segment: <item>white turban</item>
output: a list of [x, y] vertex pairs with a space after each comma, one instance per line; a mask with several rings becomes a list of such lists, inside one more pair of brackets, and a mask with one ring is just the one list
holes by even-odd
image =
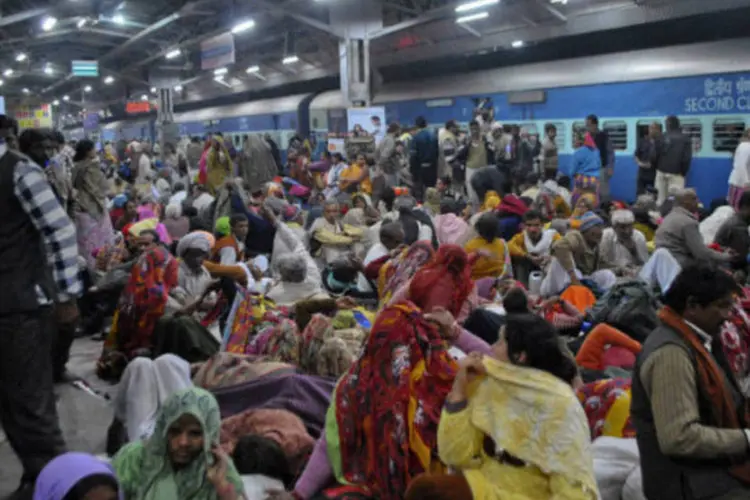
[[204, 232], [192, 232], [180, 239], [177, 248], [177, 255], [181, 257], [189, 250], [194, 249], [198, 249], [208, 254], [211, 249], [212, 243]]

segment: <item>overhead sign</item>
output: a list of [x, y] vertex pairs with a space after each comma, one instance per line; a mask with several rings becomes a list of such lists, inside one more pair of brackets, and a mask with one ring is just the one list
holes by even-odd
[[126, 113], [130, 114], [134, 114], [147, 113], [151, 111], [151, 104], [147, 101], [132, 101], [126, 103]]
[[98, 112], [89, 112], [85, 114], [83, 121], [83, 127], [84, 131], [93, 131], [97, 130], [99, 126], [100, 116]]
[[40, 106], [20, 106], [15, 113], [15, 117], [18, 122], [20, 129], [41, 128], [53, 128], [52, 111], [49, 104], [45, 104]]
[[93, 61], [75, 60], [71, 62], [72, 69], [72, 73], [74, 76], [87, 77], [99, 77], [99, 72], [98, 61]]
[[235, 53], [234, 36], [230, 31], [226, 33], [209, 39], [201, 43], [201, 66], [203, 70], [214, 69], [235, 63]]

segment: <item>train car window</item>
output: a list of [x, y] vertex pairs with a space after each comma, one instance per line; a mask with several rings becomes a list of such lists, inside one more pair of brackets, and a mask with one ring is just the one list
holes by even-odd
[[544, 124], [545, 131], [542, 131], [542, 137], [540, 137], [540, 140], [544, 140], [544, 137], [546, 137], [546, 128], [550, 125], [555, 126], [556, 130], [556, 134], [555, 141], [558, 150], [564, 149], [565, 145], [566, 131], [563, 123], [557, 122], [549, 122]]
[[702, 123], [698, 120], [681, 120], [681, 131], [691, 139], [692, 147], [693, 152], [699, 152], [702, 148]]
[[627, 150], [628, 144], [627, 123], [624, 121], [608, 121], [603, 123], [602, 129], [608, 133], [612, 146], [614, 150]]
[[734, 152], [741, 138], [746, 126], [745, 122], [741, 120], [731, 118], [729, 119], [718, 119], [713, 122], [713, 135], [714, 133], [713, 144], [714, 150], [718, 152]]
[[571, 144], [574, 149], [576, 140], [576, 139], [580, 134], [584, 134], [586, 131], [586, 126], [585, 122], [573, 122], [571, 130]]
[[660, 124], [663, 131], [664, 127], [664, 123], [659, 120], [639, 120], [636, 125], [636, 135], [637, 141], [648, 136], [651, 124], [656, 123]]

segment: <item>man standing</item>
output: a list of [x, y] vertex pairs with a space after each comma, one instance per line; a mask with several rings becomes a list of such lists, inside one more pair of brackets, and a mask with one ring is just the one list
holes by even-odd
[[676, 500], [711, 499], [734, 500], [750, 498], [750, 434], [744, 406], [745, 401], [723, 352], [720, 335], [722, 325], [729, 317], [734, 301], [734, 293], [742, 293], [730, 275], [714, 268], [698, 265], [684, 268], [663, 297], [664, 307], [659, 314], [661, 324], [648, 337], [638, 358], [633, 376], [631, 416], [637, 435], [645, 497], [652, 500]]
[[438, 141], [436, 135], [428, 129], [426, 120], [422, 117], [418, 117], [415, 122], [418, 131], [414, 135], [411, 141], [411, 147], [410, 164], [414, 187], [414, 195], [421, 201], [426, 188], [436, 186], [438, 175], [438, 164], [439, 150]]
[[669, 116], [666, 120], [666, 133], [659, 152], [656, 167], [656, 187], [658, 192], [657, 205], [660, 207], [674, 189], [683, 189], [685, 185], [685, 178], [688, 173], [692, 159], [692, 142], [689, 137], [682, 133], [679, 119], [675, 116]]
[[76, 300], [83, 290], [78, 275], [76, 229], [57, 200], [41, 167], [7, 147], [7, 139], [16, 135], [18, 125], [4, 115], [0, 116], [0, 209], [3, 215], [0, 225], [0, 276], [3, 286], [0, 290], [0, 420], [11, 446], [22, 462], [24, 471], [17, 498], [29, 498], [36, 478], [47, 462], [64, 450], [64, 443], [59, 425], [53, 389], [52, 348], [55, 337], [55, 316], [59, 324], [70, 325], [78, 319]]
[[615, 152], [608, 133], [599, 128], [599, 120], [597, 116], [592, 114], [586, 118], [586, 128], [593, 138], [601, 158], [600, 189], [600, 198], [602, 202], [610, 200], [610, 180], [614, 173], [615, 159]]
[[391, 123], [388, 127], [387, 132], [382, 141], [378, 144], [375, 155], [379, 172], [384, 178], [384, 188], [392, 188], [398, 185], [398, 175], [401, 169], [401, 156], [398, 151], [397, 144], [401, 129], [398, 123]]
[[658, 154], [661, 148], [662, 127], [660, 123], [654, 122], [649, 126], [648, 135], [640, 139], [635, 154], [636, 163], [639, 167], [637, 177], [637, 195], [645, 194], [649, 188], [655, 188], [656, 169], [656, 165], [658, 158]]
[[457, 161], [461, 164], [465, 166], [465, 182], [466, 188], [470, 202], [477, 208], [480, 206], [483, 200], [479, 199], [478, 195], [472, 184], [472, 180], [475, 174], [494, 163], [494, 157], [491, 146], [481, 132], [481, 128], [479, 122], [472, 120], [469, 125], [470, 131], [470, 135], [465, 145], [463, 145], [457, 156]]
[[542, 143], [541, 152], [541, 161], [543, 172], [543, 180], [555, 179], [557, 174], [559, 161], [558, 148], [556, 141], [557, 130], [554, 124], [549, 123], [545, 125], [545, 137]]

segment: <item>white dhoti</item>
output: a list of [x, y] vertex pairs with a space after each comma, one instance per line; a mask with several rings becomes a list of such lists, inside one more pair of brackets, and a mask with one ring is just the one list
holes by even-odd
[[663, 248], [658, 248], [651, 256], [639, 273], [639, 278], [647, 283], [651, 288], [658, 284], [662, 294], [667, 291], [676, 277], [681, 273], [681, 266], [671, 254], [669, 251]]
[[114, 400], [114, 409], [115, 417], [123, 423], [127, 432], [129, 441], [148, 438], [153, 432], [157, 412], [166, 399], [174, 393], [192, 386], [189, 363], [180, 357], [170, 354], [165, 354], [154, 360], [143, 357], [137, 357], [130, 362], [124, 372]]
[[[548, 268], [547, 273], [542, 282], [540, 291], [541, 297], [550, 297], [562, 293], [571, 283], [570, 277], [557, 258], [553, 257]], [[602, 270], [596, 271], [590, 275], [585, 276], [576, 268], [575, 273], [579, 280], [586, 279], [593, 281], [601, 290], [607, 290], [613, 286], [617, 280], [616, 276], [612, 270]]]

